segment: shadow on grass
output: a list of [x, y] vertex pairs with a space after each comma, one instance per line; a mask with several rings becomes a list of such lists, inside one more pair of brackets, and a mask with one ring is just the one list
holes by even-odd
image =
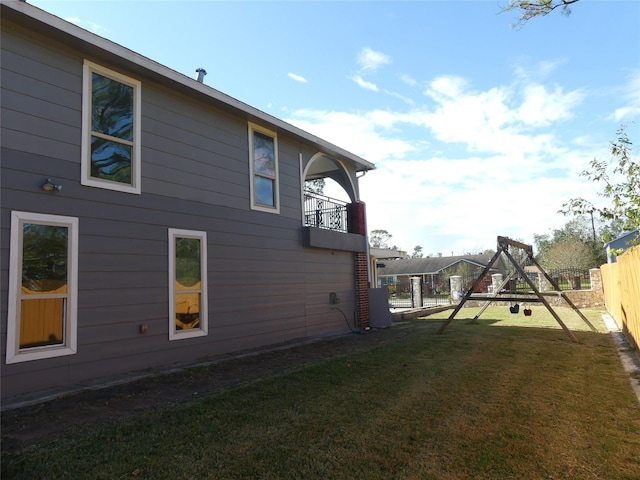
[[[471, 307], [461, 309], [447, 327], [444, 333], [457, 323], [463, 323], [467, 325], [488, 325], [502, 328], [507, 327], [531, 329], [556, 329], [565, 334], [561, 326], [544, 306], [527, 307], [532, 311], [530, 316], [524, 315], [522, 306], [518, 314], [514, 314], [509, 311], [509, 307], [497, 306], [487, 308], [477, 319], [473, 319], [480, 311], [480, 307]], [[609, 333], [601, 318], [605, 310], [595, 309], [584, 309], [580, 311], [595, 328], [596, 332], [592, 331], [590, 326], [573, 310], [567, 307], [555, 307], [554, 310], [560, 319], [571, 332]], [[451, 312], [441, 312], [419, 319], [423, 321], [435, 321], [440, 322], [449, 318]]]
[[[592, 332], [564, 313], [560, 314], [581, 342], [572, 344], [552, 317], [536, 311], [531, 320], [490, 309], [473, 325], [462, 314], [441, 336], [435, 333], [447, 315], [411, 321], [400, 327], [344, 338], [346, 352], [222, 394], [188, 398], [177, 404], [147, 411], [113, 425], [79, 429], [35, 448], [24, 448], [3, 456], [3, 474], [10, 478], [128, 478], [135, 472], [137, 478], [173, 479], [214, 478], [320, 478], [493, 479], [520, 478], [633, 479], [640, 470], [640, 422], [639, 409], [608, 334]], [[393, 332], [394, 337], [356, 351], [357, 343]], [[589, 320], [603, 327], [595, 310]], [[269, 362], [269, 353], [260, 362]]]

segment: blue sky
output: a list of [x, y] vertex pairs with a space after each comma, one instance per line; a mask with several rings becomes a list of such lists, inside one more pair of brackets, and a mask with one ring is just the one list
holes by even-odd
[[[30, 3], [193, 78], [197, 67], [206, 68], [205, 84], [319, 136], [376, 164], [377, 169], [361, 178], [361, 198], [366, 202], [369, 230], [384, 229], [393, 234], [390, 243], [410, 252], [420, 244], [425, 254], [461, 254], [495, 247], [497, 234], [533, 243], [533, 233], [545, 234], [564, 225], [568, 219], [557, 213], [567, 199], [580, 195], [602, 205], [597, 186], [578, 176], [592, 158], [609, 159], [608, 148], [620, 124], [629, 124], [628, 133], [637, 153], [640, 142], [640, 0], [582, 0], [573, 6], [570, 17], [556, 12], [515, 29], [516, 14], [499, 12], [507, 0], [467, 1], [64, 1], [28, 0]], [[329, 186], [328, 194], [340, 195]]]

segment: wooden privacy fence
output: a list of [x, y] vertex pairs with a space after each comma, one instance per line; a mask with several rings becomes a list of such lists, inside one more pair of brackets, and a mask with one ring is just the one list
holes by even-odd
[[628, 333], [637, 347], [640, 346], [640, 246], [636, 246], [617, 257], [617, 263], [603, 265], [601, 268], [606, 307], [620, 328]]

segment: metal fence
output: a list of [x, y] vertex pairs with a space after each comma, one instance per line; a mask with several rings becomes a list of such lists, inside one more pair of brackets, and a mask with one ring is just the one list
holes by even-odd
[[563, 269], [557, 269], [547, 272], [552, 279], [557, 283], [562, 290], [570, 290], [591, 289], [591, 281], [589, 271], [588, 269], [568, 268]]
[[[562, 290], [570, 290], [591, 289], [591, 283], [589, 271], [585, 269], [571, 268], [559, 269], [548, 270], [547, 273]], [[524, 277], [517, 275], [504, 288], [505, 291], [509, 291], [515, 293], [527, 293], [532, 291], [531, 287]], [[527, 271], [527, 276], [537, 289], [543, 291], [554, 290], [554, 288], [546, 279], [542, 273], [535, 271]], [[477, 293], [486, 292], [491, 292], [491, 279], [487, 276], [477, 290]], [[466, 293], [477, 277], [471, 276], [466, 276], [462, 278], [463, 290]]]
[[[576, 268], [566, 268], [564, 269], [553, 269], [546, 272], [558, 286], [562, 290], [570, 290], [591, 289], [590, 271]], [[527, 272], [527, 276], [538, 289], [542, 291], [549, 290], [554, 290], [554, 288], [540, 272]], [[510, 284], [508, 288], [510, 291], [525, 292], [531, 291], [531, 288], [524, 278], [518, 276], [513, 279], [512, 283], [515, 283], [515, 287]]]
[[[429, 306], [442, 305], [451, 303], [451, 298], [448, 279], [443, 279], [439, 288], [435, 290], [421, 282], [422, 299], [414, 300], [408, 277], [402, 281], [383, 283], [389, 288], [389, 308], [412, 308], [416, 306]], [[591, 289], [590, 275], [588, 270], [573, 268], [547, 270], [548, 275], [557, 283], [561, 290]], [[516, 276], [504, 287], [504, 291], [516, 293], [531, 293], [532, 289], [528, 282], [522, 276]], [[529, 279], [540, 291], [554, 290], [554, 288], [540, 272], [526, 272]], [[492, 293], [492, 278], [488, 274], [475, 289], [474, 293]], [[478, 278], [479, 272], [472, 275], [462, 276], [462, 292], [466, 293]]]
[[405, 282], [399, 282], [394, 284], [386, 284], [389, 291], [388, 303], [390, 308], [407, 308], [422, 307], [442, 305], [446, 305], [451, 303], [451, 295], [447, 292], [442, 292], [436, 293], [422, 282], [420, 286], [421, 294], [419, 298], [414, 298], [414, 294], [411, 289]]
[[304, 211], [305, 225], [310, 226], [343, 232], [348, 232], [347, 214], [347, 203], [342, 201], [314, 193], [310, 192], [304, 192]]
[[437, 294], [439, 295], [423, 296], [421, 302], [419, 301], [414, 304], [414, 298], [404, 296], [390, 295], [389, 298], [389, 308], [414, 308], [414, 306], [423, 307], [452, 304], [450, 295], [446, 294]]

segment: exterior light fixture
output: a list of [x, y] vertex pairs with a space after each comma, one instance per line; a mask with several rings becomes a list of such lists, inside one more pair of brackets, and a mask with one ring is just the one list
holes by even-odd
[[48, 192], [53, 191], [61, 191], [62, 189], [62, 185], [58, 184], [54, 184], [50, 178], [49, 178], [40, 186], [43, 190]]

